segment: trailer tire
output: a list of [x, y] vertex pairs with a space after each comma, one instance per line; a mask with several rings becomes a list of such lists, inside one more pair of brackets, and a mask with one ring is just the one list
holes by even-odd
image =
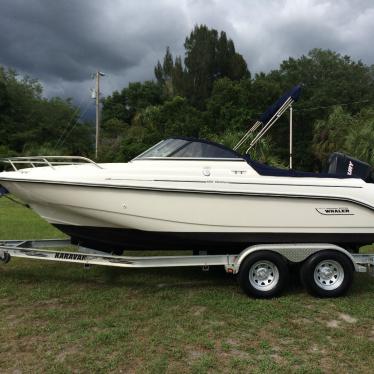
[[336, 251], [326, 250], [314, 254], [307, 259], [303, 264], [300, 271], [301, 282], [305, 288], [311, 295], [319, 297], [338, 297], [344, 295], [348, 290], [352, 284], [353, 280], [353, 274], [354, 270], [352, 262], [345, 254]]
[[259, 251], [249, 255], [243, 262], [240, 267], [238, 278], [239, 283], [242, 289], [247, 295], [256, 297], [257, 298], [269, 298], [274, 297], [280, 294], [288, 283], [289, 272], [287, 264], [283, 257], [273, 252], [267, 251]]

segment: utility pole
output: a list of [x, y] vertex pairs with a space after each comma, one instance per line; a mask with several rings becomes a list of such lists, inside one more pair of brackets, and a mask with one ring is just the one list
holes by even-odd
[[100, 132], [100, 77], [105, 76], [105, 74], [99, 71], [97, 71], [95, 75], [96, 81], [95, 95], [96, 101], [96, 139], [95, 150], [95, 154], [96, 160], [98, 157], [99, 140]]

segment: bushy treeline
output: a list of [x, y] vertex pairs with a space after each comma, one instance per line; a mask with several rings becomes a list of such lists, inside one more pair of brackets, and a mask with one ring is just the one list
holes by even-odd
[[[304, 56], [283, 61], [278, 68], [268, 73], [261, 73], [251, 77], [244, 59], [235, 49], [234, 44], [223, 32], [219, 33], [204, 26], [197, 26], [185, 40], [185, 57], [174, 57], [168, 47], [163, 60], [155, 65], [155, 80], [142, 83], [131, 83], [120, 92], [115, 92], [104, 100], [103, 112], [104, 142], [101, 156], [108, 160], [127, 160], [161, 139], [169, 136], [178, 135], [208, 138], [233, 146], [252, 123], [259, 118], [260, 114], [282, 94], [296, 84], [302, 84], [302, 97], [294, 106], [294, 154], [296, 167], [303, 169], [321, 169], [330, 151], [344, 151], [366, 159], [372, 146], [368, 136], [366, 142], [363, 133], [374, 133], [374, 119], [370, 119], [371, 108], [374, 108], [374, 68], [329, 50], [314, 49]], [[288, 156], [288, 119], [286, 115], [254, 152], [254, 156], [271, 163], [287, 165]]]
[[92, 126], [78, 122], [79, 113], [69, 100], [63, 100], [59, 98], [46, 99], [42, 97], [42, 86], [38, 81], [27, 77], [19, 77], [14, 70], [0, 67], [0, 157], [15, 155], [60, 154], [89, 154], [92, 150]]
[[[374, 164], [374, 155], [372, 148], [374, 133], [374, 68], [329, 50], [314, 49], [304, 56], [284, 60], [276, 70], [251, 76], [244, 58], [236, 51], [233, 41], [224, 33], [203, 26], [196, 26], [186, 39], [184, 56], [173, 56], [168, 47], [164, 58], [155, 65], [153, 81], [131, 83], [120, 91], [116, 91], [103, 100], [103, 117], [100, 156], [101, 161], [126, 161], [162, 139], [171, 136], [189, 136], [206, 138], [233, 146], [263, 111], [287, 90], [297, 84], [302, 84], [302, 97], [294, 106], [294, 154], [295, 166], [300, 169], [317, 170], [324, 166], [329, 153], [335, 151], [343, 151]], [[14, 71], [0, 68], [0, 155], [55, 153], [93, 155], [93, 126], [78, 122], [79, 113], [71, 102], [57, 98], [43, 99], [41, 85], [36, 81], [26, 77], [20, 79]], [[251, 153], [254, 158], [274, 164], [288, 165], [288, 113], [270, 132]]]

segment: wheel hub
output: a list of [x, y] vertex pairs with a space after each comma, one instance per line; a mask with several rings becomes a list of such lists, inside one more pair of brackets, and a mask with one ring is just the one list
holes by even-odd
[[256, 271], [256, 275], [259, 280], [265, 280], [268, 276], [268, 272], [266, 268], [260, 268]]
[[339, 287], [342, 283], [344, 279], [344, 271], [340, 263], [334, 260], [324, 260], [319, 263], [315, 268], [314, 275], [314, 280], [317, 285], [321, 288], [325, 290], [333, 290]]
[[261, 260], [263, 261], [258, 261], [253, 264], [250, 269], [249, 274], [249, 280], [251, 284], [255, 289], [263, 291], [268, 291], [274, 288], [278, 284], [279, 280], [279, 272], [277, 266], [273, 262], [266, 260]]
[[334, 273], [333, 273], [332, 269], [329, 268], [329, 267], [325, 267], [322, 269], [321, 270], [320, 275], [321, 273], [321, 278], [325, 280], [328, 280], [332, 278]]

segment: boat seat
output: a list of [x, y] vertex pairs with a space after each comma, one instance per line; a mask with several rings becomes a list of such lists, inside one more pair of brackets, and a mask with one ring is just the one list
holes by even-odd
[[258, 174], [266, 176], [291, 177], [297, 177], [330, 178], [346, 179], [349, 178], [359, 178], [354, 176], [348, 176], [344, 174], [328, 173], [318, 173], [292, 170], [279, 168], [267, 165], [259, 162], [252, 159], [247, 155], [243, 156], [243, 157], [247, 162]]

